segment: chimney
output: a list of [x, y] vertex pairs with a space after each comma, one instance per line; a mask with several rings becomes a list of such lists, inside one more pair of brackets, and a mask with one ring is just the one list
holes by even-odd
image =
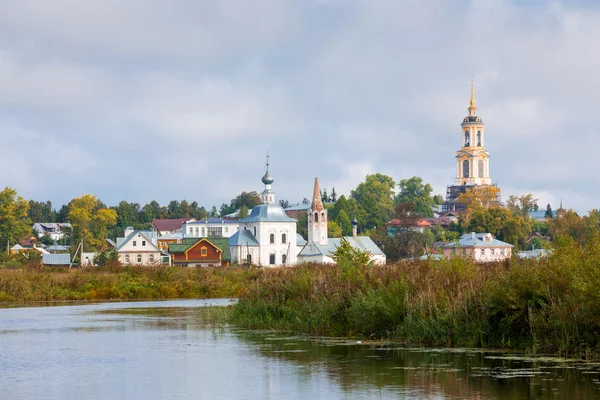
[[357, 228], [358, 222], [355, 217], [352, 221], [352, 234], [353, 238], [356, 238], [357, 236]]
[[124, 231], [124, 237], [126, 237], [133, 233], [134, 232], [134, 228], [132, 227], [127, 227]]

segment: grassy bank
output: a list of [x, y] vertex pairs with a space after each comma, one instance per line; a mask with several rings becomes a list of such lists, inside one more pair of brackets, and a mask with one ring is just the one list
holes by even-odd
[[202, 298], [237, 297], [243, 294], [248, 286], [261, 272], [256, 269], [245, 269], [157, 267], [98, 267], [79, 269], [57, 268], [45, 268], [34, 266], [21, 266], [12, 268], [0, 268], [0, 302], [24, 304], [30, 302], [75, 300], [124, 300], [147, 299]]
[[538, 352], [597, 358], [600, 354], [600, 245], [590, 244], [584, 248], [574, 245], [559, 248], [548, 260], [514, 261], [501, 264], [481, 265], [462, 259], [367, 268], [359, 265], [311, 266], [275, 270], [259, 275], [232, 310], [231, 317], [235, 324], [252, 328], [281, 329], [323, 335], [396, 339], [416, 344], [480, 347], [515, 348]]

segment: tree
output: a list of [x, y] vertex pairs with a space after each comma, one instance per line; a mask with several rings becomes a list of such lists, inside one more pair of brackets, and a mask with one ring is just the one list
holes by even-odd
[[281, 199], [279, 200], [279, 204], [283, 209], [284, 207], [284, 209], [289, 207], [289, 201]]
[[337, 194], [335, 190], [335, 187], [332, 187], [332, 190], [330, 196], [330, 201], [332, 202], [336, 202], [337, 200]]
[[161, 207], [159, 203], [153, 200], [142, 208], [140, 218], [140, 222], [145, 223], [151, 223], [155, 219], [161, 219]]
[[336, 262], [339, 268], [344, 272], [349, 272], [357, 268], [361, 268], [363, 266], [372, 266], [374, 262], [371, 259], [371, 255], [368, 251], [364, 251], [358, 248], [352, 247], [346, 239], [342, 239], [339, 246], [336, 246], [336, 250], [332, 255], [332, 259]]
[[529, 193], [524, 195], [518, 196], [513, 195], [509, 196], [507, 203], [507, 208], [516, 214], [528, 218], [530, 212], [534, 210], [537, 205], [537, 199], [533, 198], [533, 194]]
[[468, 212], [479, 207], [487, 208], [499, 204], [498, 197], [500, 192], [498, 188], [494, 186], [484, 185], [486, 186], [476, 186], [467, 190], [458, 197], [457, 201], [465, 206]]
[[586, 232], [586, 220], [581, 218], [576, 212], [570, 209], [565, 211], [560, 218], [555, 218], [548, 222], [548, 234], [555, 240], [559, 240], [569, 237], [580, 243], [584, 240]]
[[249, 212], [248, 208], [244, 205], [239, 210], [238, 218], [241, 219], [246, 218], [249, 216]]
[[544, 217], [548, 219], [552, 219], [554, 216], [552, 208], [550, 204], [547, 204], [547, 205]]
[[326, 187], [324, 188], [321, 195], [321, 199], [323, 203], [325, 203], [329, 202], [329, 198]]
[[17, 191], [6, 186], [0, 193], [0, 246], [4, 246], [8, 243], [15, 243], [31, 234], [31, 220], [28, 218], [29, 204], [25, 199], [17, 195]]
[[210, 213], [210, 217], [216, 217], [218, 216], [218, 212], [216, 206], [212, 206]]
[[334, 221], [329, 220], [327, 224], [328, 230], [328, 237], [334, 238], [338, 238], [342, 237], [342, 231], [340, 226]]
[[488, 208], [478, 207], [473, 210], [464, 224], [464, 232], [490, 233], [498, 239], [523, 248], [526, 240], [531, 232], [531, 226], [528, 219], [520, 215], [516, 215], [509, 210], [505, 208], [497, 206], [493, 206]]
[[60, 223], [64, 223], [68, 222], [69, 205], [62, 205], [60, 209], [56, 214], [56, 222]]
[[434, 199], [431, 195], [433, 189], [430, 184], [424, 184], [422, 178], [418, 177], [414, 177], [401, 180], [398, 185], [400, 190], [396, 198], [396, 204], [405, 203], [412, 203], [415, 205], [414, 212], [423, 217], [433, 217], [433, 211], [431, 207], [435, 205]]
[[351, 220], [344, 210], [343, 209], [339, 211], [339, 212], [336, 219], [335, 220], [337, 224], [340, 228], [343, 236], [348, 236], [352, 234], [352, 227]]
[[444, 199], [443, 196], [438, 194], [439, 195], [434, 195], [433, 198], [434, 204], [438, 205], [442, 205], [444, 203]]
[[302, 203], [303, 204], [310, 204], [310, 200], [307, 198], [303, 198]]
[[395, 182], [391, 177], [378, 173], [370, 175], [367, 175], [365, 181], [359, 184], [356, 189], [351, 191], [351, 196], [355, 201], [360, 211], [361, 217], [359, 220], [359, 225], [362, 230], [370, 229], [383, 224], [389, 220], [394, 212], [394, 192]]
[[42, 202], [38, 202], [30, 199], [29, 204], [28, 218], [33, 222], [56, 222], [56, 212], [52, 208], [52, 204], [50, 201]]
[[114, 209], [109, 209], [94, 195], [87, 194], [70, 201], [69, 221], [72, 225], [73, 231], [73, 238], [76, 243], [83, 239], [86, 249], [101, 249], [105, 247], [105, 239], [107, 236], [109, 228], [115, 225], [117, 221], [117, 213]]

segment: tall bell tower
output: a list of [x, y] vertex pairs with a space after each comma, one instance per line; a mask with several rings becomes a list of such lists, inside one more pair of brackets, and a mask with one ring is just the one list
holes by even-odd
[[489, 153], [484, 149], [485, 142], [484, 125], [482, 119], [477, 115], [477, 109], [475, 105], [474, 92], [474, 83], [472, 78], [471, 83], [471, 94], [470, 105], [468, 108], [468, 116], [466, 116], [461, 124], [461, 149], [456, 153], [457, 167], [457, 175], [455, 181], [455, 185], [487, 185], [491, 184], [491, 180], [489, 172]]

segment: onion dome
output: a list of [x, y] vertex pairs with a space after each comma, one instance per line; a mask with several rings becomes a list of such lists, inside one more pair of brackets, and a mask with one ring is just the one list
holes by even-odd
[[270, 174], [268, 170], [267, 171], [263, 177], [262, 176], [262, 181], [265, 185], [269, 185], [273, 183], [274, 181], [273, 177]]
[[359, 225], [358, 224], [358, 222], [356, 218], [354, 218], [351, 222], [353, 226]]

